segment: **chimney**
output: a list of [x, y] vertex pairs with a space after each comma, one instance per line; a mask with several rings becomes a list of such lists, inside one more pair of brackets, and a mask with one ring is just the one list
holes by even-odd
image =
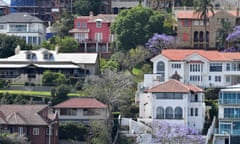
[[89, 14], [90, 18], [91, 17], [94, 15], [92, 11], [90, 11]]

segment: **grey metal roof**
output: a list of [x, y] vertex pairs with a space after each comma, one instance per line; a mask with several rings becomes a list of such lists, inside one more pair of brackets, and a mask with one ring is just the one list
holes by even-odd
[[45, 22], [40, 19], [27, 13], [10, 13], [10, 14], [3, 16], [0, 17], [0, 23], [42, 23]]

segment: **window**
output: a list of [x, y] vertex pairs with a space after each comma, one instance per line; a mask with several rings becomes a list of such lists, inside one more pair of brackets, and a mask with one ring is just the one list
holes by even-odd
[[231, 123], [220, 123], [219, 130], [220, 133], [223, 134], [228, 134], [226, 133], [230, 134], [231, 130]]
[[198, 108], [195, 108], [195, 116], [198, 116]]
[[167, 107], [166, 110], [166, 119], [173, 119], [173, 111], [172, 107]]
[[84, 42], [87, 38], [88, 40], [88, 34], [86, 33], [75, 33], [74, 36], [74, 38], [80, 42]]
[[231, 80], [230, 76], [226, 76], [226, 82], [230, 82], [230, 78]]
[[207, 77], [209, 78], [209, 81], [211, 81], [211, 76]]
[[82, 23], [82, 28], [87, 28], [87, 23], [83, 22]]
[[99, 42], [101, 42], [103, 38], [102, 33], [95, 33], [95, 40]]
[[10, 24], [9, 31], [12, 32], [27, 32], [27, 25], [18, 25], [12, 24], [11, 26]]
[[76, 27], [79, 28], [81, 27], [81, 23], [79, 22], [77, 22]]
[[193, 23], [193, 25], [198, 26], [199, 24], [199, 20], [194, 20]]
[[18, 134], [19, 136], [23, 136], [23, 127], [18, 127]]
[[201, 65], [199, 64], [190, 64], [190, 72], [201, 72], [202, 70], [201, 69]]
[[222, 63], [210, 63], [209, 71], [212, 72], [222, 72]]
[[175, 119], [182, 119], [183, 118], [183, 114], [182, 109], [181, 107], [176, 107], [175, 110]]
[[190, 75], [190, 81], [198, 81], [196, 82], [202, 81], [202, 77], [198, 75]]
[[192, 22], [189, 20], [183, 20], [182, 23], [183, 21], [183, 26], [186, 27], [191, 26], [190, 23]]
[[102, 21], [101, 20], [97, 20], [96, 23], [96, 28], [101, 28], [102, 26]]
[[215, 76], [215, 82], [221, 82], [221, 76]]
[[83, 109], [83, 115], [100, 115], [100, 113], [99, 109], [90, 108], [88, 109]]
[[183, 99], [183, 95], [182, 97], [183, 94], [181, 93], [172, 93], [168, 92], [170, 93], [156, 93], [156, 99]]
[[181, 64], [172, 64], [172, 68], [176, 69], [180, 69], [181, 68]]
[[165, 73], [165, 66], [164, 62], [161, 61], [157, 63], [157, 74], [161, 74], [160, 81], [164, 81]]
[[1, 24], [0, 26], [0, 30], [4, 30], [4, 25]]
[[226, 65], [226, 71], [230, 71], [231, 67], [230, 69], [230, 64], [228, 62]]
[[162, 107], [158, 107], [157, 110], [156, 118], [159, 119], [164, 119], [164, 108]]
[[190, 116], [193, 116], [194, 114], [194, 109], [192, 107], [190, 110]]
[[39, 135], [39, 128], [33, 128], [33, 135]]
[[64, 109], [60, 109], [60, 115], [65, 115], [72, 116], [76, 116], [77, 114], [77, 109], [75, 108], [64, 108], [66, 109], [62, 108]]

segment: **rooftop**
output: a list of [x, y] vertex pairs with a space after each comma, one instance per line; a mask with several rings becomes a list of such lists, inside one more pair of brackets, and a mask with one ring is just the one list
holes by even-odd
[[42, 23], [44, 22], [40, 19], [36, 17], [29, 15], [31, 14], [25, 13], [11, 13], [9, 14], [4, 16], [0, 16], [0, 23]]
[[56, 106], [53, 107], [56, 108], [106, 108], [107, 106], [94, 98], [72, 98], [70, 99], [65, 101], [61, 103], [56, 105]]

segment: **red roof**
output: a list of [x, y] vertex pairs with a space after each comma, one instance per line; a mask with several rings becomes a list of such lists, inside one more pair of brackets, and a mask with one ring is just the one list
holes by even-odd
[[61, 103], [56, 105], [56, 106], [53, 107], [55, 108], [104, 108], [108, 107], [104, 104], [100, 102], [94, 98], [72, 98], [70, 99], [65, 101]]
[[101, 19], [103, 23], [104, 22], [109, 23], [113, 22], [117, 15], [111, 14], [99, 14], [95, 16], [90, 16], [92, 15], [88, 16], [78, 16], [77, 19], [88, 19], [88, 22], [96, 22], [97, 19]]
[[181, 61], [185, 60], [185, 58], [193, 54], [197, 54], [205, 58], [210, 61], [229, 61], [240, 60], [240, 53], [238, 52], [221, 52], [214, 50], [210, 51], [202, 50], [196, 50], [178, 49], [164, 49], [163, 51], [162, 49], [161, 55], [162, 55], [173, 61]]
[[184, 84], [179, 81], [172, 79], [168, 81], [151, 88], [146, 91], [149, 92], [168, 92], [183, 93], [187, 93], [191, 91], [196, 92], [202, 92], [204, 91], [200, 88], [194, 85], [188, 84]]
[[[176, 13], [176, 17], [179, 19], [200, 19], [200, 18], [199, 14], [194, 11], [179, 11]], [[234, 16], [237, 16], [237, 11], [233, 11], [235, 10], [231, 11], [223, 11], [226, 12]], [[213, 15], [210, 11], [208, 15], [210, 17]], [[215, 14], [219, 12], [223, 12], [221, 11], [216, 11]]]

